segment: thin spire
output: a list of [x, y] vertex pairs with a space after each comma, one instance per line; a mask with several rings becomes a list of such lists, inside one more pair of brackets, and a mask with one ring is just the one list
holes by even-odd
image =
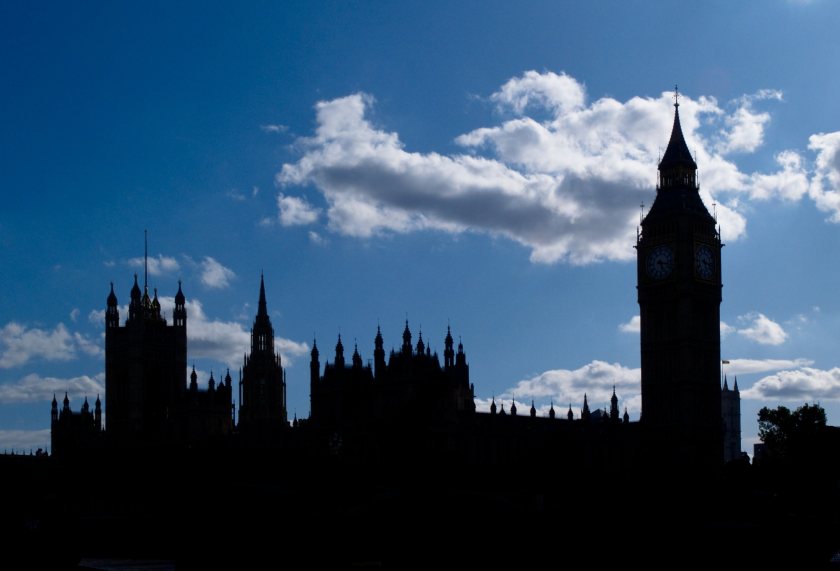
[[261, 270], [260, 283], [260, 288], [258, 308], [258, 315], [264, 316], [267, 315], [267, 307], [265, 291], [264, 282], [264, 276]]
[[668, 146], [659, 164], [659, 170], [661, 171], [665, 168], [671, 168], [677, 166], [681, 166], [696, 170], [697, 166], [685, 141], [681, 126], [679, 114], [679, 95], [675, 87], [675, 110], [673, 126]]

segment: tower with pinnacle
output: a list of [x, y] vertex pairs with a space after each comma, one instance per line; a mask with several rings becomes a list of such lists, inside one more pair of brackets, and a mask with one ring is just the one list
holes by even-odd
[[268, 313], [263, 276], [261, 274], [258, 309], [252, 328], [250, 354], [245, 356], [241, 375], [239, 400], [240, 404], [238, 429], [242, 434], [270, 434], [287, 427], [286, 386], [284, 371], [281, 365], [281, 356], [275, 351], [274, 330]]
[[651, 445], [659, 451], [677, 455], [673, 459], [681, 465], [709, 466], [721, 463], [723, 451], [721, 427], [720, 362], [720, 305], [722, 298], [721, 265], [721, 240], [714, 217], [709, 213], [700, 196], [697, 180], [697, 167], [684, 138], [680, 122], [678, 99], [675, 94], [674, 119], [670, 140], [659, 165], [659, 178], [654, 203], [642, 221], [637, 242], [637, 285], [641, 322], [641, 370], [642, 408], [641, 421], [652, 438]]

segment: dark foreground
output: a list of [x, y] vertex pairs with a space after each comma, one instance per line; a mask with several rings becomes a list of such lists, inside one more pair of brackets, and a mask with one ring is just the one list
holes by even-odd
[[662, 469], [648, 473], [578, 473], [573, 466], [406, 466], [370, 469], [327, 460], [308, 467], [276, 464], [270, 456], [226, 457], [193, 454], [174, 458], [111, 458], [104, 468], [91, 459], [60, 463], [49, 458], [7, 457], [2, 460], [5, 499], [0, 532], [10, 547], [4, 568], [72, 569], [84, 559], [85, 566], [129, 569], [131, 560], [150, 569], [239, 568], [243, 569], [286, 568], [513, 565], [519, 568], [577, 565], [725, 566], [823, 568], [840, 548], [840, 520], [837, 487], [815, 475], [801, 489], [768, 478], [747, 465], [731, 466], [714, 474], [696, 474]]

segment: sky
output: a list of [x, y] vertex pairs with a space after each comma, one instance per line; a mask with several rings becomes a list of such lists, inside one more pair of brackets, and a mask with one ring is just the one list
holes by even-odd
[[0, 257], [4, 278], [0, 302], [0, 449], [43, 447], [49, 444], [49, 401], [68, 392], [74, 409], [104, 393], [103, 315], [110, 282], [124, 307], [136, 272], [142, 275], [144, 229], [149, 233], [149, 279], [168, 313], [180, 279], [188, 302], [188, 361], [199, 370], [200, 385], [229, 368], [236, 379], [255, 313], [261, 272], [288, 382], [289, 415], [308, 416], [308, 355], [314, 340], [329, 360], [338, 334], [370, 360], [378, 324], [387, 348], [399, 346], [405, 321], [441, 354], [447, 325], [465, 346], [479, 410], [496, 401], [580, 409], [585, 392], [592, 407], [606, 407], [613, 387], [634, 421], [640, 412], [638, 309], [634, 244], [639, 217], [654, 200], [657, 162], [671, 132], [674, 85], [679, 86], [683, 132], [697, 159], [702, 197], [720, 223], [723, 235], [722, 372], [740, 385], [744, 450], [752, 452], [760, 407], [822, 403], [832, 424], [840, 424], [840, 270], [840, 74], [835, 74], [840, 4], [826, 0], [679, 3], [585, 2], [255, 2], [235, 7], [226, 3], [4, 3], [0, 8]]

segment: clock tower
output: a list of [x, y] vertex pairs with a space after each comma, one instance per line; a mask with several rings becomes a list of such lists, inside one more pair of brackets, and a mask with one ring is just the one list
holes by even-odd
[[641, 357], [642, 423], [646, 428], [653, 455], [681, 466], [714, 466], [722, 462], [721, 395], [720, 388], [720, 307], [722, 290], [721, 273], [721, 243], [715, 220], [701, 200], [696, 176], [697, 166], [690, 153], [681, 129], [677, 99], [673, 126], [669, 143], [660, 163], [656, 199], [642, 222], [637, 243], [637, 285], [641, 324]]

